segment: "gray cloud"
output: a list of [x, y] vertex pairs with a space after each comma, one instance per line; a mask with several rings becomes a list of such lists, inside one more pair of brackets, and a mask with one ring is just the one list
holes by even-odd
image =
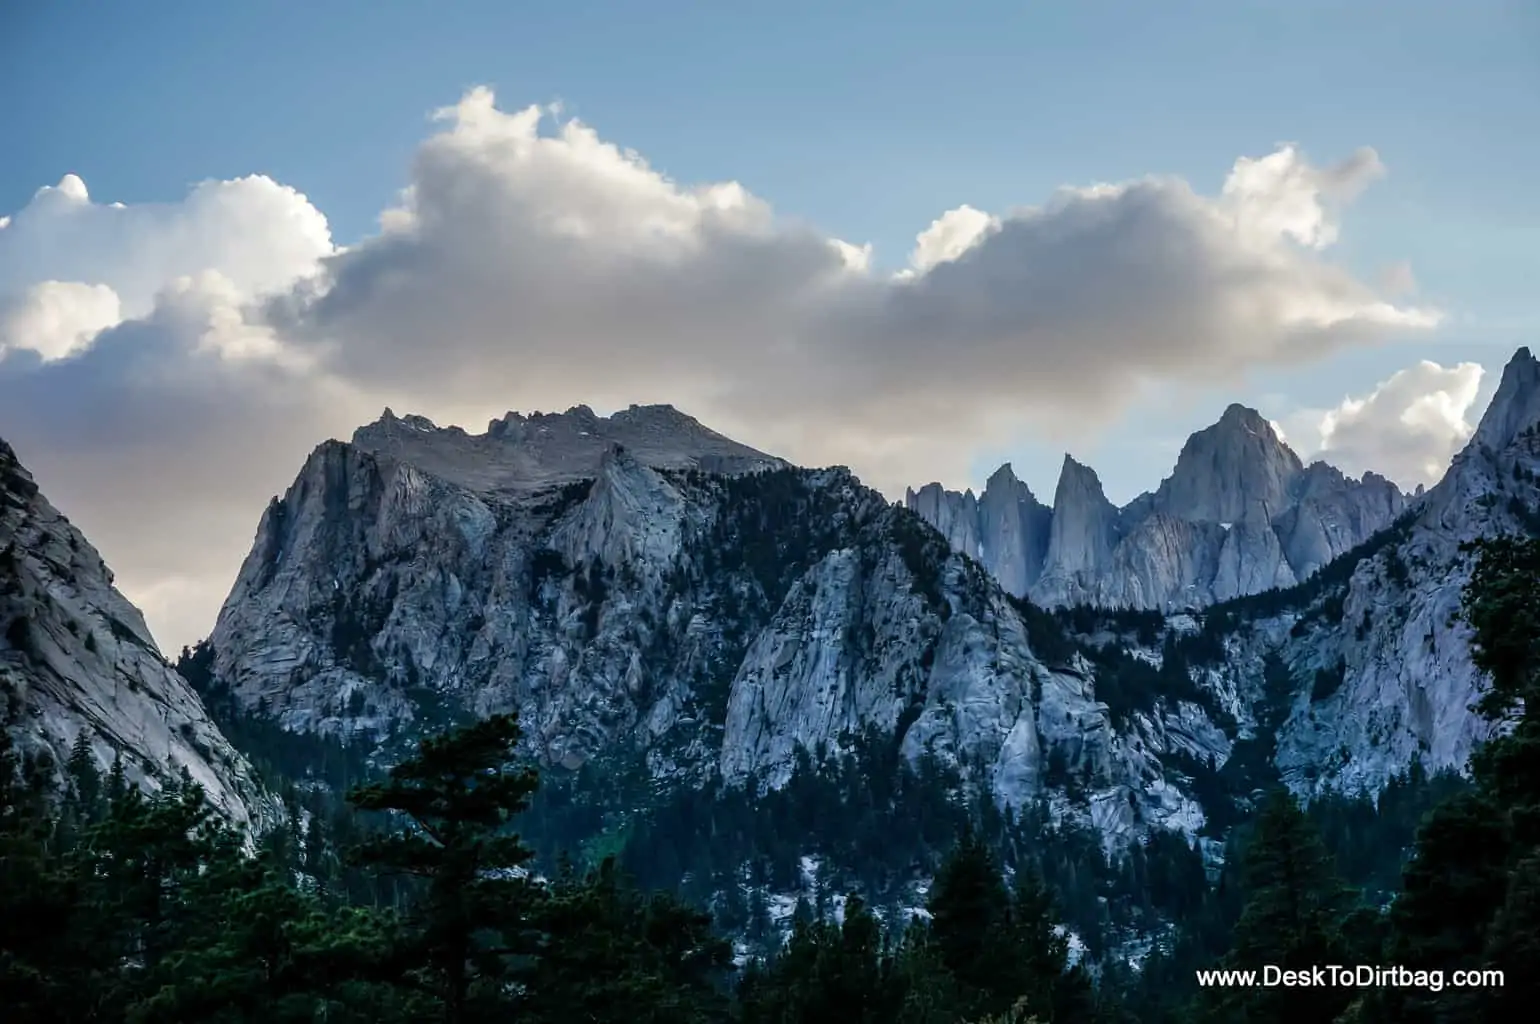
[[191, 287], [165, 294], [151, 316], [121, 324], [98, 334], [89, 350], [73, 358], [45, 361], [30, 352], [0, 360], [0, 432], [33, 470], [50, 499], [81, 528], [113, 567], [125, 592], [141, 606], [159, 639], [173, 648], [206, 633], [249, 544], [268, 496], [284, 487], [312, 446], [329, 436], [346, 435], [358, 421], [379, 411], [344, 385], [241, 347], [250, 333], [223, 292]]
[[[421, 147], [406, 194], [382, 235], [327, 260], [321, 288], [283, 302], [273, 314], [288, 335], [313, 345], [336, 373], [382, 385], [414, 381], [439, 400], [506, 402], [513, 396], [559, 395], [622, 402], [644, 394], [741, 420], [759, 439], [804, 458], [857, 462], [899, 438], [920, 442], [938, 430], [954, 431], [957, 443], [1025, 421], [1082, 427], [1106, 421], [1141, 381], [1169, 376], [1220, 382], [1258, 365], [1302, 362], [1349, 344], [1434, 324], [1436, 313], [1390, 305], [1368, 286], [1314, 255], [1336, 237], [1332, 208], [1382, 170], [1370, 149], [1333, 168], [1315, 169], [1292, 147], [1237, 164], [1219, 197], [1198, 196], [1181, 180], [1158, 179], [1064, 190], [1044, 205], [993, 217], [965, 207], [943, 216], [921, 236], [910, 272], [890, 277], [871, 272], [865, 250], [781, 221], [737, 184], [683, 188], [574, 121], [542, 134], [543, 111], [500, 112], [487, 91], [474, 91], [444, 115], [449, 127]], [[840, 448], [807, 448], [809, 437], [840, 437]]]
[[1336, 209], [1382, 169], [1370, 149], [1321, 170], [1288, 145], [1261, 159], [1238, 161], [1219, 196], [1201, 196], [1180, 180], [1161, 178], [1062, 190], [1040, 206], [994, 214], [959, 206], [919, 234], [909, 269], [895, 276], [872, 269], [869, 250], [783, 219], [737, 183], [685, 187], [575, 121], [550, 127], [545, 110], [499, 111], [487, 90], [472, 90], [419, 149], [399, 206], [382, 214], [379, 235], [335, 250], [322, 217], [302, 196], [262, 177], [198, 186], [182, 204], [126, 209], [92, 203], [77, 178], [45, 191], [0, 230], [0, 422], [53, 495], [93, 535], [169, 644], [206, 631], [268, 495], [284, 488], [308, 448], [391, 405], [474, 427], [502, 410], [670, 401], [742, 440], [808, 463], [846, 462], [881, 488], [965, 474], [971, 452], [1029, 428], [1069, 436], [1110, 422], [1146, 381], [1228, 381], [1255, 367], [1300, 362], [1344, 346], [1433, 325], [1437, 313], [1395, 305], [1319, 255], [1337, 236]]

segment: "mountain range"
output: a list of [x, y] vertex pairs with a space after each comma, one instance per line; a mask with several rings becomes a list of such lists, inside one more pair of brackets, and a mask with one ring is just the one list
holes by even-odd
[[[1460, 768], [1484, 729], [1468, 708], [1481, 687], [1457, 610], [1468, 563], [1460, 545], [1478, 536], [1540, 527], [1540, 363], [1524, 348], [1509, 363], [1479, 428], [1438, 485], [1412, 496], [1372, 473], [1355, 480], [1322, 463], [1305, 466], [1259, 414], [1237, 405], [1187, 441], [1169, 478], [1121, 509], [1109, 503], [1093, 470], [1067, 457], [1050, 508], [1003, 466], [978, 496], [927, 485], [894, 505], [843, 468], [803, 469], [725, 438], [669, 406], [632, 407], [604, 418], [581, 406], [560, 414], [508, 415], [477, 434], [394, 413], [313, 451], [286, 492], [270, 503], [205, 648], [213, 681], [244, 711], [295, 733], [350, 739], [387, 761], [421, 733], [466, 716], [518, 708], [532, 759], [559, 773], [622, 755], [640, 759], [655, 787], [686, 789], [712, 782], [767, 790], [786, 783], [801, 760], [835, 758], [870, 734], [887, 737], [908, 761], [933, 760], [1003, 809], [1048, 808], [1055, 819], [1092, 828], [1112, 849], [1156, 829], [1196, 836], [1221, 816], [1213, 780], [1233, 764], [1226, 801], [1273, 773], [1297, 790], [1375, 789], [1416, 760], [1429, 769]], [[9, 448], [0, 447], [0, 683], [8, 729], [57, 765], [82, 745], [103, 765], [121, 753], [143, 780], [186, 768], [236, 820], [260, 824], [278, 813], [187, 682], [167, 664], [97, 553], [45, 499]]]
[[1390, 480], [1371, 472], [1356, 481], [1320, 460], [1308, 466], [1280, 439], [1270, 423], [1255, 411], [1232, 403], [1216, 424], [1192, 435], [1182, 448], [1173, 472], [1156, 488], [1119, 509], [1110, 503], [1095, 472], [1066, 454], [1051, 507], [1043, 505], [1006, 464], [990, 477], [982, 493], [946, 491], [936, 482], [906, 493], [905, 505], [941, 531], [953, 546], [986, 566], [1009, 592], [1047, 606], [1086, 603], [1104, 606], [1180, 610], [1294, 585], [1387, 526], [1405, 509], [1407, 498]]

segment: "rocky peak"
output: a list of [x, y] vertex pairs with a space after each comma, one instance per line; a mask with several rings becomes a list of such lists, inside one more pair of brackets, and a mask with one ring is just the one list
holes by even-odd
[[185, 769], [226, 817], [239, 825], [271, 825], [279, 811], [256, 782], [254, 772], [212, 722], [195, 690], [163, 660], [138, 609], [112, 586], [112, 574], [95, 548], [45, 497], [7, 443], [0, 441], [0, 721], [23, 751], [48, 757], [55, 767], [64, 765], [77, 741], [82, 739], [103, 772], [121, 755], [129, 777], [147, 788], [157, 788], [171, 773]]
[[1016, 476], [1011, 463], [1006, 462], [999, 467], [986, 481], [985, 493], [993, 489], [1012, 490], [1018, 485], [1025, 486]]
[[970, 554], [988, 568], [1009, 592], [1049, 605], [1077, 602], [1159, 608], [1193, 607], [1295, 583], [1368, 538], [1403, 512], [1407, 499], [1391, 481], [1372, 472], [1355, 481], [1324, 462], [1305, 467], [1258, 411], [1231, 403], [1215, 424], [1189, 437], [1172, 472], [1156, 491], [1142, 494], [1119, 510], [1110, 505], [1094, 470], [1066, 455], [1051, 510], [1040, 503], [1007, 463], [995, 472], [976, 502], [970, 493], [946, 492], [937, 483], [906, 494], [906, 505], [941, 530], [955, 549]]
[[1066, 453], [1055, 492], [1051, 529], [1043, 576], [1047, 577], [1100, 572], [1109, 564], [1118, 533], [1118, 511], [1106, 497], [1098, 476], [1094, 470]]
[[1062, 463], [1053, 505], [1055, 510], [1059, 511], [1068, 504], [1087, 501], [1112, 507], [1106, 496], [1098, 475], [1093, 468], [1075, 459], [1067, 452]]
[[1540, 364], [1527, 347], [1521, 347], [1505, 366], [1499, 385], [1474, 435], [1473, 441], [1496, 451], [1506, 447], [1525, 430], [1540, 422]]
[[1181, 449], [1175, 469], [1155, 493], [1154, 510], [1197, 522], [1268, 521], [1287, 505], [1290, 483], [1304, 468], [1298, 456], [1280, 440], [1269, 422], [1256, 411], [1238, 404], [1229, 405], [1217, 423], [1193, 434]]
[[623, 445], [640, 463], [654, 468], [697, 469], [729, 474], [782, 466], [782, 461], [727, 438], [670, 405], [632, 406], [609, 417], [599, 416], [588, 405], [576, 405], [561, 413], [536, 412], [528, 416], [512, 411], [490, 422], [485, 433], [473, 436], [457, 426], [439, 427], [421, 415], [398, 417], [388, 409], [381, 419], [354, 432], [352, 442], [363, 450], [406, 463], [477, 492], [538, 490], [562, 482], [595, 477], [612, 445]]
[[983, 561], [1007, 592], [1017, 596], [1024, 596], [1041, 575], [1050, 542], [1052, 511], [1039, 502], [1028, 486], [1017, 478], [1010, 463], [1006, 463], [990, 476], [977, 504]]
[[931, 482], [917, 491], [906, 487], [905, 507], [927, 521], [946, 537], [952, 549], [963, 553], [981, 562], [985, 562], [985, 557], [977, 499], [971, 489], [960, 492], [946, 490], [939, 482]]

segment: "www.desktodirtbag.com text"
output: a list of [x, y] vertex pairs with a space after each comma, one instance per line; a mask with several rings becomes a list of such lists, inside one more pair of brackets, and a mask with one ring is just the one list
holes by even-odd
[[1288, 970], [1268, 964], [1260, 970], [1213, 969], [1196, 971], [1199, 987], [1353, 987], [1357, 988], [1386, 987], [1416, 988], [1436, 992], [1448, 987], [1501, 987], [1505, 981], [1503, 971], [1495, 969], [1457, 970], [1447, 974], [1442, 970], [1417, 970], [1396, 966], [1389, 967], [1332, 965], [1321, 965], [1304, 969]]

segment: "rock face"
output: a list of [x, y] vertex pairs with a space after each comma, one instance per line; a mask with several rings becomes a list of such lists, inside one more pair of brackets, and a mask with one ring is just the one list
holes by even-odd
[[185, 768], [227, 818], [239, 825], [261, 827], [274, 822], [279, 810], [257, 783], [250, 766], [210, 720], [196, 692], [161, 657], [138, 610], [112, 586], [112, 576], [94, 547], [47, 501], [8, 445], [0, 440], [0, 718], [20, 748], [62, 767], [82, 735], [103, 772], [121, 755], [129, 778], [152, 789], [166, 777]]
[[942, 532], [954, 549], [967, 554], [990, 570], [1008, 593], [1023, 597], [1042, 575], [1050, 541], [1051, 510], [1036, 499], [1029, 487], [1016, 478], [1008, 463], [991, 476], [982, 495], [976, 499], [970, 490], [961, 494], [945, 491], [936, 483], [906, 494], [906, 505]]
[[515, 491], [593, 477], [606, 454], [618, 446], [652, 467], [678, 469], [696, 469], [727, 474], [783, 466], [783, 462], [716, 433], [669, 405], [633, 406], [607, 417], [598, 417], [585, 405], [557, 414], [536, 413], [527, 417], [513, 411], [489, 424], [486, 433], [472, 436], [458, 427], [438, 428], [429, 420], [416, 414], [398, 418], [388, 407], [379, 420], [354, 432], [353, 444], [364, 450], [409, 463], [432, 475], [476, 491]]
[[1317, 701], [1301, 694], [1281, 735], [1277, 761], [1286, 778], [1300, 789], [1325, 783], [1372, 790], [1416, 758], [1431, 768], [1463, 768], [1474, 744], [1489, 733], [1484, 722], [1468, 711], [1484, 686], [1469, 657], [1468, 628], [1458, 614], [1471, 566], [1462, 543], [1502, 533], [1540, 534], [1540, 364], [1521, 348], [1505, 369], [1497, 391], [1470, 443], [1453, 461], [1445, 477], [1416, 502], [1383, 549], [1359, 566], [1337, 598], [1323, 604], [1302, 635], [1291, 637], [1285, 653], [1306, 672], [1340, 665], [1343, 679], [1335, 691]]
[[1192, 435], [1183, 446], [1172, 475], [1162, 482], [1153, 497], [1153, 511], [1196, 522], [1269, 522], [1291, 502], [1290, 486], [1304, 468], [1298, 457], [1279, 439], [1269, 423], [1256, 411], [1232, 403], [1216, 424]]
[[[1192, 435], [1184, 445], [1172, 474], [1155, 489], [1118, 510], [1107, 500], [1094, 471], [1066, 455], [1051, 510], [1040, 505], [1006, 467], [993, 477], [981, 498], [946, 491], [934, 483], [906, 495], [907, 506], [941, 530], [955, 549], [976, 558], [1012, 593], [1051, 607], [1077, 604], [1168, 610], [1187, 609], [1296, 584], [1389, 524], [1403, 511], [1407, 500], [1391, 482], [1373, 473], [1354, 481], [1323, 462], [1305, 467], [1258, 412], [1231, 404], [1216, 424]], [[1031, 498], [1031, 517], [985, 516], [986, 505], [1004, 505], [1007, 492]], [[1025, 534], [1017, 524], [1030, 518], [1031, 528]]]
[[[533, 756], [569, 768], [618, 749], [639, 750], [660, 781], [709, 778], [776, 786], [789, 776], [799, 749], [838, 752], [868, 729], [896, 737], [907, 756], [930, 752], [1008, 805], [1024, 807], [1044, 797], [1115, 838], [1157, 825], [1195, 829], [1203, 812], [1160, 768], [1162, 751], [1180, 748], [1224, 760], [1231, 740], [1196, 707], [1172, 701], [1116, 725], [1085, 659], [1045, 659], [1037, 648], [1058, 627], [1021, 605], [908, 511], [889, 504], [843, 470], [803, 470], [736, 449], [707, 469], [688, 435], [579, 453], [573, 466], [507, 439], [493, 442], [405, 417], [317, 447], [286, 494], [271, 504], [211, 638], [216, 675], [248, 708], [263, 706], [293, 729], [405, 737], [450, 715], [519, 708]], [[1016, 519], [1020, 550], [1047, 546], [1020, 491], [1014, 505], [990, 505], [992, 515]], [[1044, 775], [1051, 756], [1087, 795], [1071, 805]], [[571, 437], [576, 413], [550, 430]]]
[[1055, 494], [1054, 508], [1062, 512], [1051, 517], [1050, 540], [1045, 553], [1045, 565], [1036, 590], [1042, 593], [1072, 592], [1081, 579], [1099, 579], [1110, 571], [1121, 531], [1118, 511], [1105, 496], [1100, 480], [1092, 469], [1066, 455]]
[[[1354, 482], [1322, 463], [1303, 468], [1258, 416], [1237, 408], [1189, 443], [1169, 481], [1121, 510], [1109, 504], [1092, 470], [1066, 458], [1051, 516], [1009, 472], [997, 474], [981, 497], [926, 487], [895, 508], [843, 470], [800, 470], [734, 445], [671, 410], [643, 442], [597, 444], [582, 409], [545, 422], [548, 432], [489, 439], [394, 416], [314, 452], [287, 493], [270, 505], [212, 637], [216, 677], [251, 708], [265, 707], [290, 728], [371, 735], [388, 746], [456, 714], [519, 708], [534, 757], [570, 768], [617, 750], [638, 751], [661, 786], [718, 778], [759, 786], [783, 783], [802, 750], [837, 754], [863, 732], [889, 737], [909, 758], [931, 753], [1005, 806], [1048, 804], [1058, 816], [1093, 826], [1113, 845], [1155, 828], [1198, 829], [1199, 766], [1223, 765], [1239, 743], [1268, 741], [1266, 766], [1295, 788], [1375, 788], [1419, 758], [1431, 769], [1461, 766], [1485, 728], [1468, 709], [1480, 686], [1456, 612], [1467, 571], [1460, 543], [1496, 531], [1540, 527], [1540, 372], [1527, 350], [1511, 362], [1481, 427], [1440, 484], [1410, 501], [1374, 475]], [[997, 576], [1033, 595], [1150, 608], [1197, 604], [1200, 610], [1150, 618], [1110, 613], [1056, 617], [1013, 595]], [[1273, 733], [1260, 709], [1281, 701], [1286, 715]]]

